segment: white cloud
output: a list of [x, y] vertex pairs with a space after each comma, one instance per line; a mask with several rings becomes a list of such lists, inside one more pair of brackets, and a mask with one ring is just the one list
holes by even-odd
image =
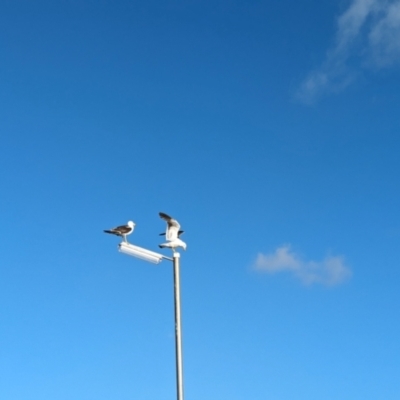
[[305, 103], [312, 103], [324, 94], [341, 91], [353, 81], [356, 74], [357, 68], [349, 69], [349, 59], [356, 60], [359, 68], [370, 67], [380, 68], [392, 66], [400, 61], [400, 0], [352, 0], [347, 10], [338, 18], [335, 44], [327, 53], [324, 61], [320, 67], [310, 73], [301, 85], [297, 93], [298, 99]]
[[376, 66], [381, 67], [390, 66], [396, 63], [400, 60], [400, 0], [386, 6], [385, 11], [382, 16], [372, 28], [369, 34], [369, 41], [371, 48], [372, 61]]
[[320, 284], [328, 286], [334, 286], [346, 281], [351, 277], [352, 273], [349, 267], [345, 265], [343, 258], [339, 256], [327, 256], [324, 260], [319, 262], [313, 261], [303, 261], [298, 255], [291, 251], [289, 244], [276, 249], [274, 253], [270, 254], [266, 254], [259, 253], [254, 264], [254, 269], [260, 272], [272, 274], [280, 272], [289, 272], [301, 281], [304, 285]]

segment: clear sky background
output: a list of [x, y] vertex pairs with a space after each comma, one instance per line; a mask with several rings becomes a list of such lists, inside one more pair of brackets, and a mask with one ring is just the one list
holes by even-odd
[[158, 215], [161, 210], [180, 220], [188, 250], [182, 253], [181, 270], [185, 395], [187, 400], [295, 400], [400, 399], [399, 247], [400, 243], [399, 138], [400, 116], [400, 0], [131, 1], [85, 0], [44, 1], [2, 0], [0, 7], [0, 134], [1, 241], [0, 262], [0, 398], [7, 400], [175, 400], [175, 367], [172, 266], [168, 261], [156, 266], [117, 253], [118, 238], [103, 234], [103, 230], [133, 220], [137, 223], [131, 242], [157, 251], [165, 225]]

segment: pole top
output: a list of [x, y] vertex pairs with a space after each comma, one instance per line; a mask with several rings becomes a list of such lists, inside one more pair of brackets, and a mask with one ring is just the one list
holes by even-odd
[[174, 250], [173, 257], [176, 258], [180, 258], [180, 253], [175, 251]]

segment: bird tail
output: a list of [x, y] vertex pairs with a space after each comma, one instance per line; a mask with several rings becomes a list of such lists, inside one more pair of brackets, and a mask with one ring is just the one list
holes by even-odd
[[112, 230], [104, 230], [105, 233], [114, 234], [114, 235], [118, 235], [119, 234]]

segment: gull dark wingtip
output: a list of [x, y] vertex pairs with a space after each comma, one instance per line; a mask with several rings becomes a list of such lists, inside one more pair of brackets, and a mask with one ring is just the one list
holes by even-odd
[[163, 219], [166, 220], [170, 220], [171, 218], [168, 214], [161, 212], [159, 212], [159, 216]]

